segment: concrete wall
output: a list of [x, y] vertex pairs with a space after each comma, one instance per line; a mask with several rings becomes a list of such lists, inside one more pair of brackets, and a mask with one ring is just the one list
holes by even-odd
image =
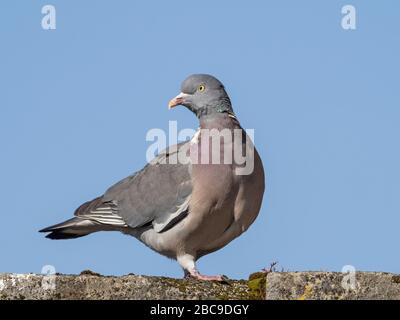
[[260, 272], [252, 274], [248, 280], [231, 280], [227, 283], [211, 283], [192, 280], [130, 275], [118, 277], [103, 276], [90, 272], [85, 272], [79, 275], [58, 275], [48, 276], [29, 274], [0, 274], [0, 299], [223, 299], [298, 299], [302, 300], [313, 299], [400, 299], [400, 276], [388, 273], [372, 272], [359, 272], [352, 278], [342, 273], [318, 272], [273, 272], [268, 274]]

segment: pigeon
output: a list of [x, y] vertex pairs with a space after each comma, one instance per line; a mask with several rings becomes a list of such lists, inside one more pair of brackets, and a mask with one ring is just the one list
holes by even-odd
[[225, 275], [202, 275], [196, 267], [196, 261], [203, 256], [221, 249], [248, 229], [258, 215], [261, 207], [265, 186], [264, 170], [261, 159], [250, 137], [241, 126], [233, 110], [231, 102], [223, 84], [213, 76], [205, 74], [194, 74], [186, 78], [181, 85], [181, 92], [169, 102], [169, 110], [181, 104], [196, 115], [199, 121], [199, 128], [190, 140], [170, 146], [162, 151], [141, 170], [131, 175], [109, 188], [103, 195], [81, 205], [75, 212], [73, 218], [41, 230], [49, 239], [69, 239], [81, 237], [99, 231], [118, 231], [136, 238], [154, 251], [177, 261], [184, 271], [184, 276], [200, 280], [225, 281]]

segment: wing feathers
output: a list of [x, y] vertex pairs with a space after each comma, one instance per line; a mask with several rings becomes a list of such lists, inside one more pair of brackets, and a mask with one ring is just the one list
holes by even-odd
[[179, 221], [174, 219], [188, 209], [190, 196], [192, 192], [191, 169], [190, 160], [185, 164], [178, 162], [169, 163], [166, 159], [172, 157], [188, 157], [187, 152], [188, 141], [171, 147], [161, 153], [141, 170], [119, 182], [107, 190], [104, 196], [104, 201], [115, 201], [118, 207], [118, 213], [129, 227], [134, 228], [138, 228], [151, 222], [155, 231], [162, 232], [167, 225], [171, 227], [170, 221]]
[[104, 201], [103, 197], [99, 197], [85, 203], [78, 208], [75, 212], [76, 216], [84, 219], [93, 221], [101, 224], [113, 226], [118, 227], [127, 227], [127, 225], [121, 216], [118, 215], [118, 209], [116, 203], [112, 201]]
[[186, 164], [174, 163], [166, 163], [166, 159], [174, 155], [186, 155], [188, 141], [171, 147], [161, 153], [141, 170], [119, 182], [107, 190], [104, 195], [82, 204], [75, 212], [75, 218], [58, 225], [42, 230], [42, 232], [53, 232], [50, 236], [58, 239], [79, 236], [101, 230], [119, 230], [123, 228], [137, 228], [149, 225], [153, 227], [155, 231], [161, 233], [170, 229], [187, 216], [192, 189], [190, 161]]

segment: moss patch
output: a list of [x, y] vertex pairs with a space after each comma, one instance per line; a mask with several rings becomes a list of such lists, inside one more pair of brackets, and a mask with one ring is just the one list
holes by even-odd
[[102, 275], [93, 271], [89, 270], [84, 270], [79, 274], [82, 276], [88, 275], [93, 276], [103, 277], [102, 276]]
[[258, 272], [251, 274], [249, 277], [248, 283], [250, 299], [259, 300], [264, 300], [265, 298], [266, 289], [267, 273], [265, 272]]

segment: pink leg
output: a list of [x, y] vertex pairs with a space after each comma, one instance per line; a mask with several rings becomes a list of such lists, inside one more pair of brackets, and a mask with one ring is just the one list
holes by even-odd
[[227, 280], [227, 278], [226, 277], [222, 275], [218, 275], [210, 276], [201, 274], [198, 270], [194, 269], [193, 269], [189, 271], [188, 276], [194, 278], [198, 280], [209, 281], [214, 281], [223, 282]]
[[218, 275], [212, 276], [203, 275], [196, 269], [195, 264], [195, 260], [193, 256], [186, 254], [184, 255], [176, 257], [178, 261], [184, 270], [185, 274], [185, 278], [193, 278], [199, 280], [208, 281], [212, 281], [225, 282], [229, 279], [228, 278], [222, 275]]

